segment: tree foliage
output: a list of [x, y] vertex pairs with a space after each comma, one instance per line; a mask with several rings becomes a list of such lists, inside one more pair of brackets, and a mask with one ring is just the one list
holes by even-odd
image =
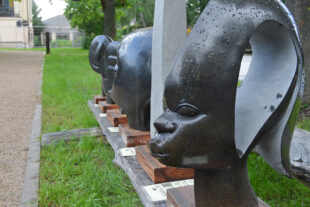
[[205, 7], [209, 1], [210, 0], [188, 0], [187, 3], [187, 21], [189, 26], [193, 26], [199, 17], [200, 15], [203, 11]]
[[135, 29], [147, 27], [149, 27], [153, 25], [154, 14], [155, 0], [126, 0], [123, 5], [117, 7], [116, 12], [116, 22], [118, 31], [117, 34], [117, 38], [121, 40], [122, 36], [130, 32]]
[[44, 26], [45, 25], [42, 21], [42, 17], [39, 16], [41, 11], [40, 7], [39, 9], [38, 7], [34, 0], [32, 0], [32, 20], [34, 28], [34, 35], [40, 35], [41, 33], [44, 29], [43, 25]]
[[115, 27], [117, 30], [117, 39], [137, 28], [149, 26], [153, 25], [153, 19], [155, 0], [79, 0], [81, 1], [73, 0], [65, 0], [66, 4], [65, 15], [70, 21], [72, 27], [77, 27], [85, 32], [86, 38], [85, 46], [87, 46], [96, 35], [105, 34], [114, 37], [115, 35]]

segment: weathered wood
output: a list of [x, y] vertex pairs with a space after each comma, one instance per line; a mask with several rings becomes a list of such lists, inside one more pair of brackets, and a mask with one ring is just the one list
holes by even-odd
[[141, 145], [146, 145], [150, 139], [150, 132], [148, 131], [143, 131], [131, 129], [128, 124], [119, 124], [120, 134], [122, 138], [126, 144], [127, 147], [133, 147]]
[[[172, 188], [167, 190], [167, 206], [170, 207], [195, 207], [194, 188], [194, 186], [185, 186], [187, 187]], [[258, 199], [259, 201], [259, 207], [269, 207], [267, 204], [260, 199]]]
[[144, 206], [149, 207], [167, 207], [165, 201], [156, 202], [152, 202], [149, 198], [147, 194], [143, 189], [144, 186], [152, 185], [153, 183], [152, 181], [137, 161], [135, 157], [122, 157], [119, 149], [125, 148], [126, 146], [119, 133], [113, 133], [107, 128], [113, 125], [108, 121], [107, 117], [99, 117], [101, 112], [99, 108], [95, 106], [93, 101], [88, 101], [88, 105], [98, 122], [107, 140], [115, 152], [115, 157], [114, 162], [122, 168], [126, 173], [130, 179]]
[[109, 110], [118, 109], [120, 108], [115, 104], [107, 104], [106, 101], [100, 101], [99, 103], [99, 107], [102, 113], [106, 113], [108, 109]]
[[107, 111], [107, 115], [108, 119], [110, 122], [114, 127], [118, 127], [120, 123], [121, 124], [126, 124], [128, 123], [127, 116], [125, 114], [121, 114], [119, 110], [120, 109], [115, 109], [113, 110], [109, 110]]
[[97, 137], [99, 136], [103, 136], [103, 134], [101, 128], [96, 127], [98, 128], [79, 129], [70, 130], [53, 133], [48, 133], [43, 135], [42, 138], [41, 144], [44, 145], [49, 145], [53, 143], [56, 143], [63, 140], [66, 141], [78, 140], [84, 136], [93, 136]]
[[160, 183], [174, 181], [186, 179], [190, 179], [194, 177], [194, 170], [192, 169], [177, 168], [171, 167], [161, 164], [158, 160], [151, 156], [149, 149], [146, 145], [142, 146], [135, 147], [136, 151], [136, 158], [142, 167], [150, 177], [155, 184]]
[[99, 104], [99, 102], [104, 101], [106, 101], [106, 97], [104, 97], [101, 95], [97, 95], [93, 97], [93, 102], [94, 100], [95, 104]]

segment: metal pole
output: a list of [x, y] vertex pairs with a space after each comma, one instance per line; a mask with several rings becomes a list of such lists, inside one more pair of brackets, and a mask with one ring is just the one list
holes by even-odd
[[46, 53], [49, 54], [50, 54], [50, 33], [48, 32], [46, 32]]

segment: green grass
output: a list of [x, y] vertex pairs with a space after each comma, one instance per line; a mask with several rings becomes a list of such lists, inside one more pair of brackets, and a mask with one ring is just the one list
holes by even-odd
[[47, 50], [43, 47], [44, 48], [0, 48], [0, 51], [43, 51]]
[[40, 192], [40, 206], [69, 206], [67, 207], [76, 206], [88, 207], [105, 206], [141, 206], [140, 201], [135, 192], [126, 174], [113, 163], [114, 153], [110, 146], [94, 138], [86, 137], [78, 142], [73, 142], [68, 144], [62, 143], [48, 147], [42, 148], [41, 158], [42, 160], [40, 174], [41, 179]]
[[248, 170], [251, 183], [254, 190], [257, 195], [258, 196], [272, 207], [310, 207], [310, 190], [295, 179], [290, 179], [280, 174], [273, 169], [264, 161], [262, 157], [254, 153], [252, 153], [249, 158], [248, 163]]
[[101, 77], [90, 68], [88, 61], [88, 51], [81, 49], [53, 49], [50, 55], [45, 56], [44, 70], [42, 90], [43, 94], [42, 98], [43, 112], [43, 120], [42, 133], [54, 132], [71, 129], [86, 128], [98, 126], [97, 122], [87, 106], [87, 100], [91, 99], [93, 95], [100, 94], [101, 82]]
[[[104, 144], [101, 140], [88, 137], [78, 142], [62, 143], [47, 147], [43, 147], [41, 151], [40, 183], [39, 202], [39, 206], [131, 206], [142, 206], [136, 193], [124, 171], [112, 163], [114, 152], [108, 144]], [[42, 133], [54, 132], [71, 129], [94, 127], [99, 126], [93, 115], [88, 108], [87, 104], [87, 100], [91, 99], [93, 95], [100, 94], [101, 86], [101, 77], [90, 69], [88, 61], [88, 51], [81, 49], [52, 49], [51, 54], [45, 56], [42, 92], [42, 103], [43, 109], [42, 120]]]
[[58, 47], [70, 47], [72, 46], [72, 42], [69, 40], [63, 39], [59, 39], [55, 41], [53, 41], [51, 42], [51, 46], [53, 47], [57, 46]]
[[[110, 146], [98, 139], [87, 137], [78, 142], [62, 143], [43, 148], [41, 152], [40, 185], [39, 201], [41, 206], [141, 206], [139, 199], [123, 170], [112, 164], [114, 153]], [[99, 94], [101, 85], [100, 76], [91, 70], [87, 59], [88, 51], [80, 49], [52, 49], [51, 54], [45, 56], [43, 83], [43, 94], [42, 98], [43, 110], [43, 120], [42, 133], [55, 132], [70, 129], [94, 127], [98, 125], [86, 103], [94, 94]], [[248, 168], [250, 180], [257, 195], [273, 207], [296, 207], [310, 206], [310, 191], [296, 180], [292, 180], [272, 170], [261, 157], [254, 153], [249, 156]]]

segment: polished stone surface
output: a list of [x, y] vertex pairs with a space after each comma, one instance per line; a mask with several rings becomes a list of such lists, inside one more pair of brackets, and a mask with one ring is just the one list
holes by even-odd
[[152, 30], [146, 30], [134, 32], [126, 36], [121, 42], [118, 51], [118, 55], [116, 69], [115, 67], [116, 74], [112, 89], [112, 98], [127, 116], [129, 125], [132, 129], [145, 131], [149, 131], [150, 127], [151, 78], [152, 73], [151, 69], [152, 53]]
[[[294, 176], [294, 172], [289, 155], [292, 135], [298, 114], [303, 90], [303, 59], [302, 50], [295, 22], [284, 4], [279, 0], [211, 0], [199, 18], [191, 33], [183, 45], [175, 60], [166, 80], [164, 98], [167, 110], [157, 120], [154, 124], [158, 134], [151, 140], [149, 145], [152, 153], [164, 164], [177, 167], [184, 167], [195, 168], [195, 192], [196, 206], [234, 206], [258, 206], [258, 200], [252, 189], [248, 178], [246, 165], [248, 156], [255, 146], [257, 151], [262, 155], [269, 165], [283, 174]], [[249, 71], [244, 80], [241, 87], [237, 87], [240, 70], [241, 61], [249, 41], [253, 51], [253, 57]]]
[[[155, 6], [154, 23], [153, 32], [152, 55], [152, 81], [151, 104], [151, 122], [152, 123], [164, 112], [163, 105], [163, 97], [165, 81], [169, 71], [177, 53], [185, 41], [187, 30], [186, 7], [186, 0], [157, 0]], [[155, 135], [156, 131], [153, 125], [151, 123], [151, 137]]]

